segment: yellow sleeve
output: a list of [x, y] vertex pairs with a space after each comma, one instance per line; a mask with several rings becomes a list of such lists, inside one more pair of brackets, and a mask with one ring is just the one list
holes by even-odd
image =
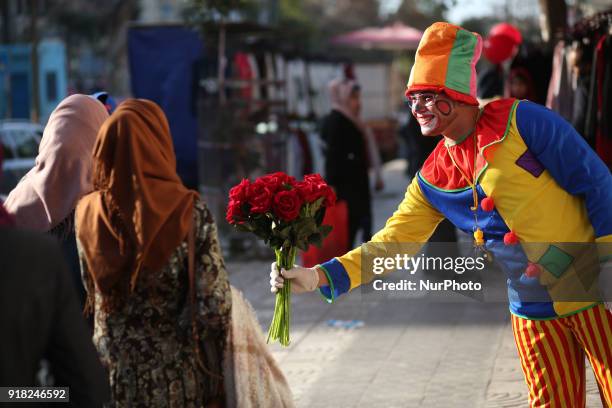
[[433, 233], [438, 224], [443, 220], [444, 216], [430, 204], [423, 194], [415, 176], [407, 190], [404, 198], [395, 212], [387, 221], [385, 227], [374, 235], [370, 242], [355, 249], [340, 257], [336, 258], [342, 265], [348, 274], [350, 281], [350, 290], [370, 281], [373, 277], [372, 271], [361, 271], [362, 249], [380, 248], [385, 246], [379, 244], [414, 244], [401, 247], [409, 250], [408, 256], [416, 254]]

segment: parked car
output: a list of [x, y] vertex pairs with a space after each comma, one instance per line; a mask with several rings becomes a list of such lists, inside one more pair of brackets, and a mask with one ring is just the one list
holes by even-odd
[[38, 148], [43, 132], [43, 127], [37, 123], [33, 123], [23, 120], [5, 120], [0, 122], [0, 145], [3, 151], [2, 174], [0, 181], [0, 196], [6, 196], [17, 184], [26, 173], [34, 166], [36, 157], [38, 153]]

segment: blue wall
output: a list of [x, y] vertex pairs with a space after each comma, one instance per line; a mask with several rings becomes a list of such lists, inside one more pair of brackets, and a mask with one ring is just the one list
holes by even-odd
[[[30, 55], [31, 48], [29, 44], [0, 45], [0, 119], [10, 118], [19, 119], [30, 119], [30, 114], [32, 98], [31, 92], [32, 86], [32, 71]], [[59, 40], [45, 40], [40, 43], [38, 48], [39, 70], [39, 93], [40, 119], [42, 124], [46, 123], [48, 117], [57, 104], [67, 96], [67, 74], [65, 45]]]
[[0, 101], [0, 106], [1, 118], [13, 118], [30, 119], [31, 79], [30, 46], [25, 44], [17, 44], [15, 45], [0, 46], [0, 59], [2, 62], [2, 66], [0, 83], [2, 88], [2, 97]]
[[67, 95], [67, 77], [66, 54], [65, 46], [61, 41], [55, 40], [44, 40], [39, 45], [39, 90], [40, 112], [41, 123], [45, 123], [53, 110]]

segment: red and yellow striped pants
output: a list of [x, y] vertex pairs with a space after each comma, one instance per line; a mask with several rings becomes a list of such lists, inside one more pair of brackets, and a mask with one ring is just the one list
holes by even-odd
[[606, 402], [608, 407], [612, 407], [612, 312], [605, 309], [602, 304], [568, 317], [542, 321], [526, 319], [512, 315], [512, 322], [514, 335], [519, 353], [522, 368], [529, 391], [530, 408], [552, 408], [561, 407], [578, 408], [585, 407], [586, 402], [585, 381], [585, 353], [593, 368], [600, 390], [602, 401]]

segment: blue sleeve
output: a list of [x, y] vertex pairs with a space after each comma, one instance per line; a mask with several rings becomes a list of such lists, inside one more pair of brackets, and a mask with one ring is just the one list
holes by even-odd
[[516, 122], [519, 132], [529, 149], [537, 158], [561, 187], [571, 194], [584, 197], [590, 221], [594, 229], [596, 238], [612, 234], [612, 175], [607, 167], [576, 130], [567, 122], [557, 114], [542, 106], [531, 102], [523, 101], [518, 104], [516, 115]]
[[330, 286], [323, 286], [319, 288], [319, 291], [326, 300], [331, 303], [340, 295], [349, 291], [350, 287], [350, 279], [344, 267], [336, 258], [319, 265], [325, 272], [330, 283]]

